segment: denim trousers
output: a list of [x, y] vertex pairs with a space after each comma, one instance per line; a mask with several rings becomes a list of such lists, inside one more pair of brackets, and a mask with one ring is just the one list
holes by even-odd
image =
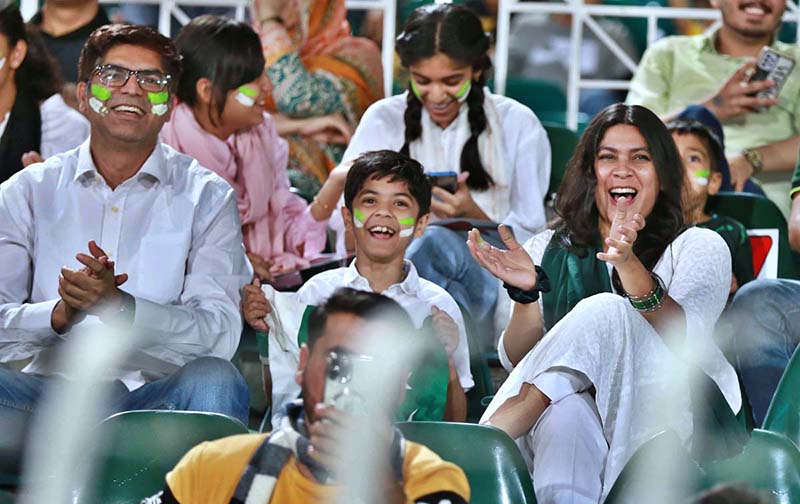
[[[109, 415], [118, 412], [143, 409], [176, 410], [212, 412], [224, 414], [240, 420], [244, 425], [248, 425], [249, 409], [249, 392], [243, 377], [231, 362], [217, 357], [203, 357], [191, 361], [171, 375], [148, 383], [130, 392], [119, 380], [113, 383], [112, 399], [106, 410]], [[34, 412], [47, 386], [59, 378], [53, 378], [27, 374], [0, 366], [0, 416], [28, 416]]]
[[763, 279], [749, 282], [738, 290], [730, 307], [731, 329], [728, 353], [740, 374], [745, 391], [749, 399], [757, 426], [761, 426], [780, 379], [800, 340], [800, 281], [781, 279]]

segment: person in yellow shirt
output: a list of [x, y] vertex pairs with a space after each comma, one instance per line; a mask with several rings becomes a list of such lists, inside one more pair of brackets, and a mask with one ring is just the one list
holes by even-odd
[[[167, 504], [216, 503], [321, 503], [334, 502], [350, 489], [337, 481], [341, 466], [357, 467], [370, 475], [378, 494], [363, 502], [407, 503], [468, 503], [471, 491], [464, 473], [458, 466], [442, 460], [425, 446], [405, 440], [391, 422], [393, 407], [399, 404], [406, 384], [400, 379], [393, 394], [390, 386], [380, 392], [392, 407], [371, 409], [382, 412], [370, 422], [361, 414], [349, 412], [325, 402], [326, 377], [331, 373], [331, 362], [338, 355], [361, 355], [372, 341], [386, 337], [376, 324], [380, 321], [392, 321], [394, 330], [401, 334], [413, 332], [413, 325], [407, 313], [394, 301], [380, 294], [342, 288], [311, 313], [306, 344], [302, 346], [296, 378], [302, 389], [301, 398], [289, 406], [289, 414], [272, 434], [251, 434], [235, 436], [201, 444], [189, 451], [167, 477], [164, 491], [142, 502]], [[359, 437], [375, 440], [368, 450], [375, 457], [369, 464], [340, 446], [354, 425]]]

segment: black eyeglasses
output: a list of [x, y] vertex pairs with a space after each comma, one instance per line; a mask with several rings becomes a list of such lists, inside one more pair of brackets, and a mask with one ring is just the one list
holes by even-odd
[[98, 76], [100, 83], [109, 87], [122, 87], [127, 83], [131, 75], [135, 75], [137, 82], [142, 90], [149, 92], [162, 92], [169, 84], [172, 77], [168, 74], [166, 75], [156, 70], [132, 70], [119, 66], [111, 64], [99, 65], [95, 68], [95, 72]]

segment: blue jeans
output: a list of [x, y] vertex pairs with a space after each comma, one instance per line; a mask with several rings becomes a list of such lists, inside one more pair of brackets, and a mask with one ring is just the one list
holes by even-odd
[[[466, 233], [457, 232], [441, 226], [431, 225], [426, 230], [423, 236], [413, 241], [406, 251], [406, 256], [415, 266], [420, 276], [444, 288], [472, 317], [481, 328], [491, 327], [498, 296], [498, 280], [473, 259], [466, 244]], [[487, 340], [490, 346], [493, 342], [493, 334], [487, 334]]]
[[[146, 384], [130, 392], [120, 381], [114, 382], [111, 402], [107, 410], [108, 414], [132, 410], [149, 409], [199, 411], [220, 413], [236, 418], [247, 426], [249, 414], [249, 392], [243, 377], [231, 362], [217, 357], [204, 357], [189, 362], [172, 375]], [[27, 374], [5, 368], [0, 366], [0, 419], [33, 413], [45, 389], [55, 378]]]
[[763, 279], [747, 283], [737, 291], [730, 309], [733, 330], [730, 351], [735, 366], [739, 372], [751, 405], [757, 426], [761, 426], [780, 379], [800, 340], [800, 282], [782, 279]]

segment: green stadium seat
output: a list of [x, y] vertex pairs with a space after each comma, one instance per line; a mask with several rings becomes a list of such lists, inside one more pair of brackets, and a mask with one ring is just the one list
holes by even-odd
[[125, 412], [111, 416], [102, 423], [98, 439], [102, 446], [96, 466], [97, 472], [90, 487], [79, 491], [78, 503], [127, 504], [137, 504], [145, 497], [153, 495], [164, 487], [165, 476], [190, 449], [201, 442], [249, 432], [238, 420], [220, 414], [198, 412], [142, 410]]
[[467, 399], [467, 422], [477, 423], [485, 410], [486, 406], [483, 403], [483, 399], [494, 394], [494, 391], [488, 363], [477, 327], [472, 318], [467, 311], [462, 308], [461, 312], [464, 319], [468, 339], [470, 360], [470, 369], [474, 382], [474, 387], [466, 393]]
[[423, 444], [438, 454], [442, 459], [455, 463], [464, 470], [471, 488], [471, 502], [476, 503], [507, 504], [536, 504], [533, 487], [527, 467], [517, 446], [512, 439], [503, 432], [491, 426], [460, 423], [430, 422], [403, 422], [396, 424], [407, 439]]
[[796, 350], [787, 366], [775, 392], [764, 420], [763, 429], [785, 435], [800, 447], [800, 393], [800, 354]]
[[753, 194], [724, 192], [709, 198], [707, 209], [718, 214], [731, 217], [742, 223], [748, 231], [753, 249], [754, 270], [757, 278], [779, 278], [800, 279], [798, 256], [789, 247], [787, 223], [782, 213], [772, 201], [762, 196]]
[[702, 466], [704, 472], [703, 483], [704, 488], [710, 488], [725, 483], [742, 483], [751, 488], [769, 492], [776, 504], [800, 503], [800, 452], [795, 444], [782, 434], [756, 429], [741, 454], [730, 459], [708, 463]]
[[693, 495], [701, 482], [703, 474], [701, 469], [693, 460], [674, 431], [662, 431], [641, 446], [628, 462], [614, 484], [605, 501], [606, 504], [614, 504], [640, 502], [651, 500], [658, 502], [684, 502], [686, 497]]
[[544, 123], [543, 125], [547, 133], [551, 148], [551, 170], [550, 181], [547, 193], [548, 197], [552, 197], [552, 195], [558, 191], [569, 161], [573, 154], [580, 138], [577, 133], [561, 125], [552, 123]]

